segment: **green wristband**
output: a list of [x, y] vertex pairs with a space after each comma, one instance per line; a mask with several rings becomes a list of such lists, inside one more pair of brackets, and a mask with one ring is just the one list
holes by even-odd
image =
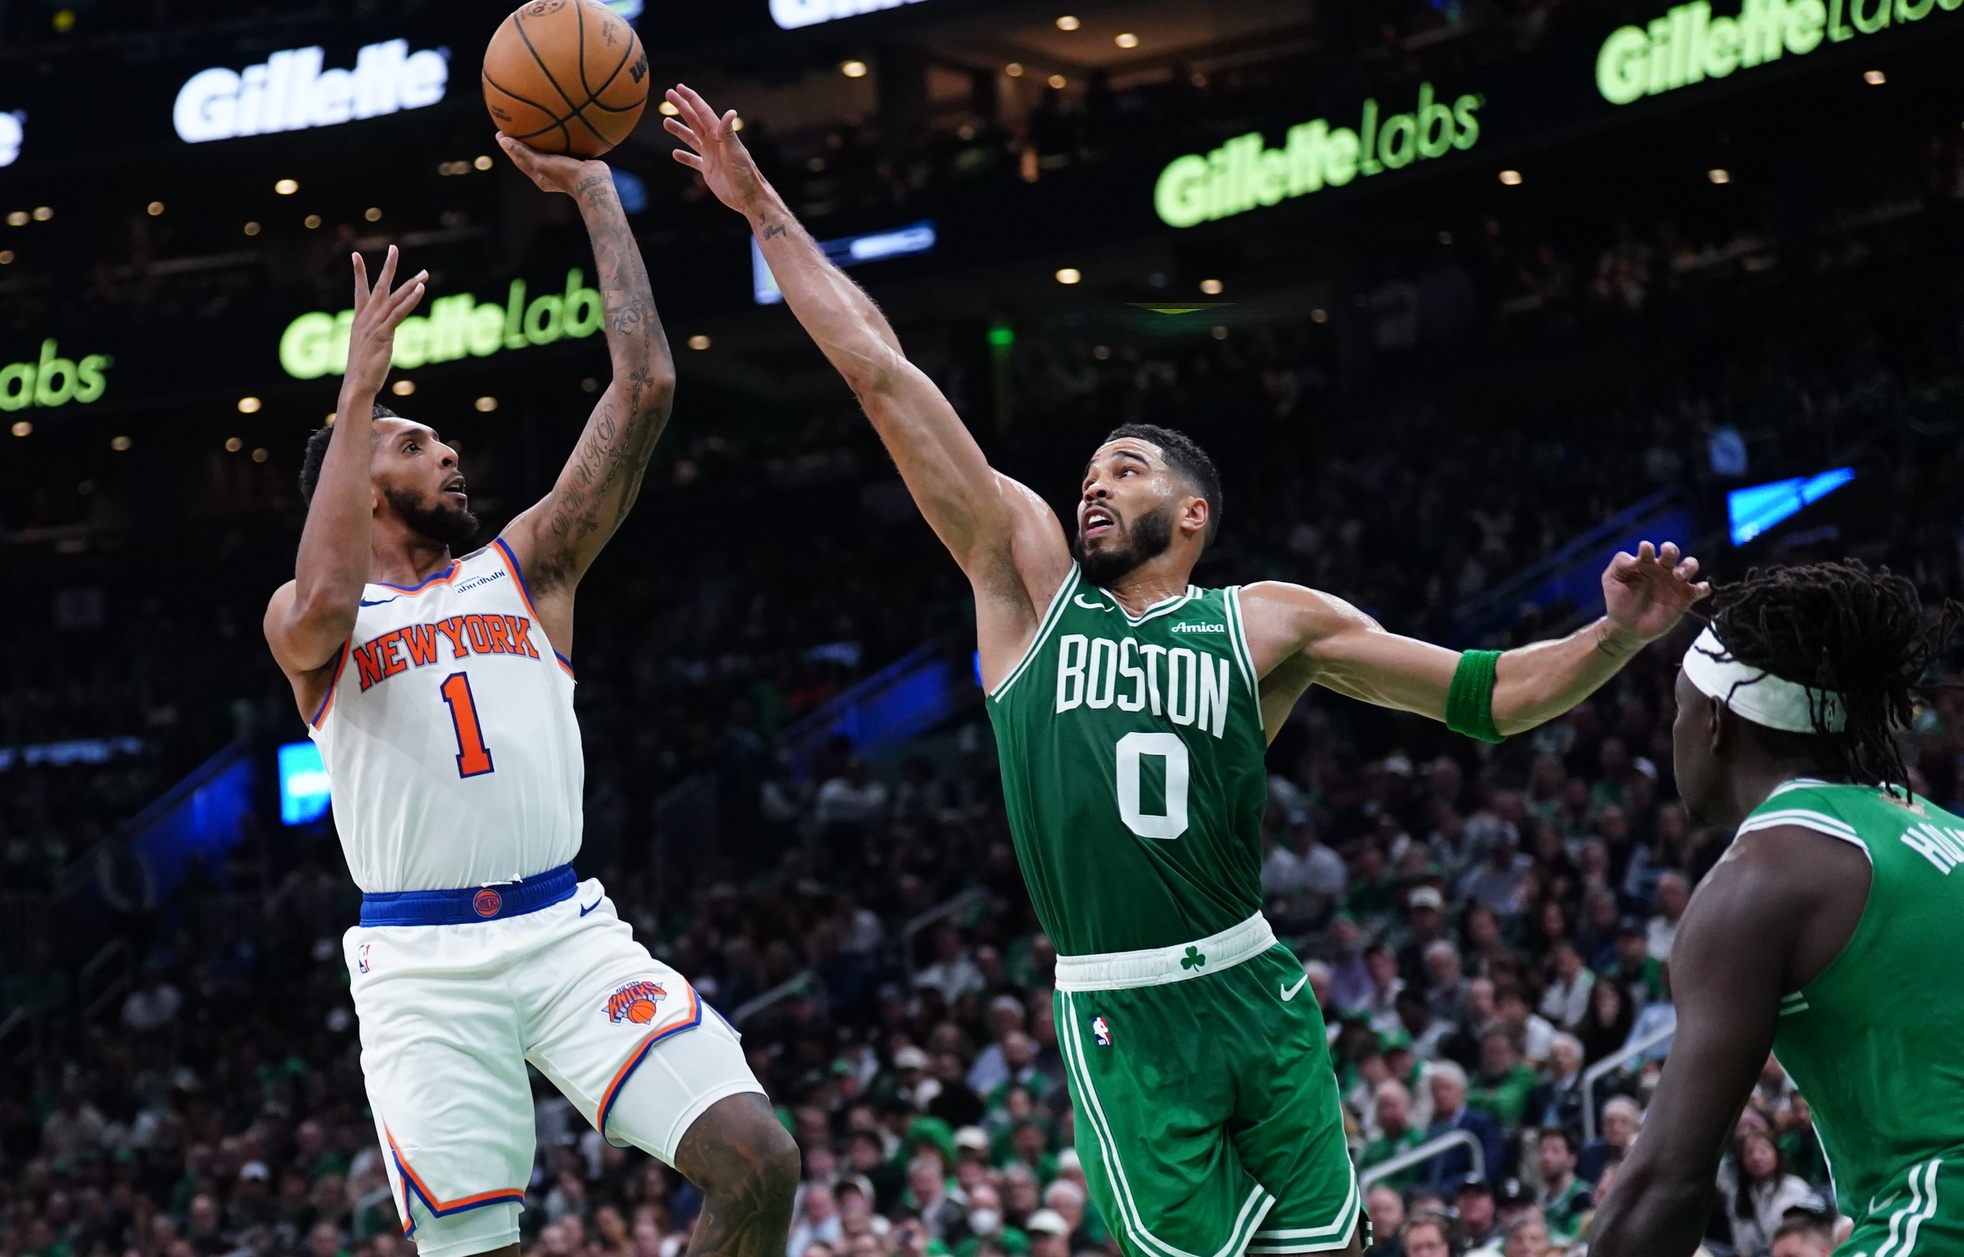
[[1448, 692], [1445, 717], [1447, 726], [1453, 731], [1485, 742], [1498, 743], [1505, 739], [1493, 722], [1492, 701], [1497, 661], [1502, 651], [1470, 650], [1462, 653]]

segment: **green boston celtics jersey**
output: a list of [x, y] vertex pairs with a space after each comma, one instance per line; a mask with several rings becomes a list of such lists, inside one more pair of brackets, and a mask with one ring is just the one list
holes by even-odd
[[1157, 948], [1202, 939], [1245, 921], [1260, 911], [1261, 822], [1266, 801], [1265, 747], [1256, 680], [1242, 627], [1238, 588], [1185, 591], [1133, 618], [1109, 592], [1085, 582], [1075, 566], [1051, 603], [1026, 656], [990, 695], [989, 708], [998, 743], [1005, 800], [1016, 850], [1040, 922], [1062, 956]]
[[1781, 826], [1807, 828], [1864, 848], [1873, 867], [1866, 907], [1847, 946], [1819, 977], [1783, 999], [1774, 1049], [1808, 1102], [1828, 1160], [1841, 1212], [1882, 1229], [1893, 1210], [1898, 1231], [1912, 1222], [1927, 1235], [1964, 1223], [1964, 1199], [1938, 1197], [1934, 1181], [1941, 1164], [1964, 1156], [1964, 963], [1960, 963], [1960, 925], [1964, 923], [1964, 873], [1952, 874], [1964, 859], [1964, 821], [1920, 799], [1904, 800], [1875, 788], [1799, 779], [1779, 787], [1739, 828], [1741, 833]]

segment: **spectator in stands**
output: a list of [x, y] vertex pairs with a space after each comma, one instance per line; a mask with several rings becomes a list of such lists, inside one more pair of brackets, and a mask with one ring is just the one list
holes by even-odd
[[1542, 1017], [1560, 1029], [1572, 1031], [1582, 1023], [1589, 1010], [1590, 995], [1596, 977], [1586, 966], [1578, 946], [1568, 938], [1554, 941], [1550, 949], [1551, 978], [1543, 996], [1539, 1011]]
[[1061, 1215], [1050, 1209], [1039, 1209], [1028, 1217], [1023, 1226], [1029, 1237], [1029, 1257], [1068, 1257], [1071, 1231], [1069, 1225]]
[[1498, 1025], [1481, 1036], [1481, 1068], [1469, 1091], [1468, 1105], [1490, 1114], [1503, 1128], [1518, 1126], [1526, 1109], [1529, 1099], [1537, 1084], [1535, 1073], [1521, 1059], [1513, 1032]]
[[[1496, 1176], [1504, 1172], [1504, 1141], [1500, 1126], [1491, 1115], [1467, 1105], [1468, 1083], [1466, 1073], [1454, 1062], [1442, 1061], [1432, 1066], [1430, 1083], [1434, 1102], [1433, 1121], [1426, 1131], [1426, 1139], [1430, 1140], [1454, 1131], [1466, 1131], [1479, 1141], [1487, 1175]], [[1429, 1190], [1442, 1191], [1456, 1187], [1473, 1169], [1472, 1156], [1465, 1147], [1456, 1147], [1429, 1162], [1421, 1181]]]
[[1823, 1212], [1826, 1204], [1807, 1182], [1790, 1172], [1772, 1137], [1764, 1129], [1744, 1128], [1736, 1140], [1734, 1154], [1736, 1185], [1727, 1204], [1735, 1248], [1740, 1257], [1766, 1257], [1789, 1208]]
[[1657, 911], [1648, 922], [1646, 936], [1646, 949], [1649, 956], [1660, 963], [1668, 962], [1678, 927], [1689, 900], [1690, 886], [1684, 874], [1671, 869], [1658, 878], [1656, 903]]
[[1367, 1252], [1370, 1257], [1404, 1257], [1400, 1238], [1405, 1216], [1404, 1201], [1400, 1191], [1385, 1184], [1372, 1185], [1365, 1195], [1365, 1208], [1370, 1220], [1374, 1244]]
[[1614, 1162], [1620, 1162], [1627, 1154], [1639, 1131], [1642, 1111], [1636, 1100], [1628, 1096], [1614, 1096], [1603, 1104], [1601, 1119], [1601, 1134], [1583, 1146], [1578, 1166], [1578, 1175], [1599, 1182], [1606, 1166]]
[[183, 1000], [177, 988], [168, 981], [161, 964], [153, 963], [146, 965], [142, 984], [125, 997], [121, 1010], [121, 1020], [126, 1027], [140, 1034], [145, 1034], [168, 1027], [176, 1019]]
[[1439, 1057], [1441, 1045], [1458, 1029], [1454, 1023], [1435, 1017], [1430, 1001], [1422, 991], [1413, 987], [1406, 987], [1398, 992], [1395, 1003], [1399, 1029], [1404, 1033], [1411, 1049], [1419, 1058], [1430, 1060]]
[[1790, 1211], [1773, 1235], [1769, 1257], [1829, 1257], [1834, 1247], [1832, 1223], [1825, 1217], [1812, 1215], [1797, 1210]]
[[1582, 1046], [1584, 1065], [1591, 1065], [1621, 1049], [1629, 1039], [1635, 1015], [1625, 988], [1616, 978], [1606, 976], [1598, 979], [1591, 991], [1590, 1013], [1575, 1032]]
[[1573, 1035], [1561, 1033], [1553, 1038], [1549, 1059], [1542, 1071], [1540, 1080], [1530, 1098], [1526, 1115], [1527, 1122], [1542, 1127], [1558, 1126], [1566, 1128], [1580, 1127], [1582, 1121], [1584, 1100], [1582, 1082], [1584, 1051], [1581, 1042]]
[[1454, 1197], [1454, 1205], [1458, 1216], [1460, 1237], [1463, 1249], [1472, 1250], [1498, 1241], [1501, 1233], [1492, 1183], [1482, 1174], [1468, 1174], [1461, 1182]]
[[1537, 1141], [1537, 1162], [1544, 1185], [1537, 1201], [1551, 1231], [1565, 1238], [1573, 1238], [1583, 1217], [1593, 1205], [1591, 1185], [1576, 1175], [1579, 1139], [1568, 1127], [1552, 1126], [1541, 1129]]
[[1545, 1257], [1549, 1250], [1549, 1229], [1546, 1222], [1537, 1212], [1516, 1218], [1506, 1226], [1502, 1251], [1503, 1257]]
[[1527, 995], [1517, 983], [1496, 984], [1494, 998], [1494, 1023], [1507, 1030], [1515, 1037], [1517, 1049], [1530, 1065], [1538, 1067], [1545, 1061], [1552, 1046], [1555, 1029], [1548, 1021], [1532, 1011]]
[[[1358, 1169], [1364, 1171], [1386, 1163], [1425, 1142], [1425, 1133], [1413, 1126], [1410, 1118], [1411, 1096], [1403, 1082], [1388, 1078], [1375, 1089], [1375, 1116], [1379, 1135], [1367, 1142], [1359, 1158]], [[1379, 1180], [1401, 1191], [1409, 1189], [1418, 1180], [1418, 1167], [1412, 1167]]]
[[[1658, 997], [1643, 1007], [1634, 1021], [1627, 1046], [1633, 1046], [1650, 1038], [1674, 1029], [1677, 1018], [1670, 991], [1670, 965], [1666, 962], [1660, 966], [1661, 991]], [[1638, 1059], [1649, 1064], [1660, 1064], [1668, 1052], [1671, 1039], [1667, 1036], [1655, 1046], [1644, 1051]]]
[[1345, 894], [1348, 877], [1342, 858], [1320, 841], [1316, 825], [1306, 814], [1289, 818], [1288, 845], [1278, 844], [1266, 857], [1262, 871], [1262, 893], [1278, 916], [1277, 925], [1284, 933], [1297, 933], [1320, 927]]
[[1463, 973], [1458, 947], [1451, 940], [1441, 939], [1429, 945], [1424, 952], [1426, 997], [1434, 1017], [1456, 1025], [1465, 1020], [1468, 982]]
[[1355, 919], [1345, 912], [1339, 912], [1332, 919], [1327, 946], [1332, 985], [1331, 1000], [1337, 1008], [1346, 1012], [1365, 1004], [1372, 996], [1372, 981], [1364, 956], [1366, 940]]
[[1406, 1220], [1399, 1235], [1399, 1242], [1405, 1257], [1457, 1257], [1451, 1241], [1452, 1229], [1450, 1221], [1438, 1213], [1428, 1212], [1414, 1215]]
[[1533, 859], [1518, 851], [1519, 830], [1512, 821], [1500, 821], [1487, 831], [1484, 858], [1463, 875], [1457, 888], [1459, 894], [1500, 917], [1512, 917], [1522, 909], [1522, 890]]
[[1006, 1036], [1022, 1033], [1026, 1027], [1026, 1016], [1022, 1002], [1012, 995], [1006, 993], [995, 996], [989, 1003], [989, 1015], [995, 1039], [978, 1053], [966, 1077], [967, 1084], [976, 1094], [986, 1097], [998, 1087], [1010, 1081], [1011, 1072], [1004, 1046]]
[[907, 1194], [903, 1199], [903, 1206], [920, 1219], [930, 1236], [945, 1244], [952, 1237], [959, 1238], [958, 1233], [966, 1220], [966, 1201], [951, 1193], [941, 1157], [932, 1151], [921, 1151], [908, 1163]]
[[1358, 1009], [1369, 1021], [1371, 1027], [1383, 1034], [1398, 1028], [1397, 997], [1406, 984], [1398, 974], [1397, 960], [1391, 948], [1379, 942], [1365, 951], [1365, 964], [1370, 983], [1370, 992]]
[[983, 990], [985, 986], [983, 977], [963, 943], [960, 930], [952, 924], [944, 924], [936, 929], [934, 936], [935, 960], [915, 975], [913, 984], [918, 988], [929, 988], [938, 992], [947, 1004], [952, 1005], [966, 992]]
[[1442, 941], [1445, 918], [1445, 903], [1441, 892], [1432, 885], [1421, 885], [1412, 889], [1406, 897], [1406, 921], [1397, 955], [1400, 974], [1406, 986], [1421, 991], [1426, 991], [1431, 980], [1431, 973], [1426, 953], [1433, 944]]
[[837, 1248], [844, 1235], [837, 1198], [829, 1184], [817, 1182], [806, 1184], [800, 1193], [787, 1246], [787, 1257], [800, 1257], [811, 1244], [823, 1244]]

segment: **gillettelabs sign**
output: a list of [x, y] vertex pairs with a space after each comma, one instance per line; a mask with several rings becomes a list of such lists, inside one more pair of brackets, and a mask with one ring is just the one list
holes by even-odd
[[1235, 215], [1321, 190], [1474, 147], [1482, 133], [1477, 113], [1485, 101], [1479, 94], [1462, 94], [1445, 104], [1429, 82], [1420, 84], [1414, 109], [1382, 116], [1376, 98], [1364, 100], [1358, 127], [1332, 126], [1323, 118], [1291, 126], [1282, 148], [1267, 148], [1259, 131], [1235, 137], [1208, 154], [1183, 156], [1168, 164], [1157, 178], [1154, 199], [1159, 218], [1170, 226], [1182, 228]]
[[[600, 292], [584, 285], [581, 269], [569, 269], [562, 292], [549, 292], [527, 300], [526, 282], [511, 280], [505, 304], [481, 303], [469, 292], [432, 300], [428, 315], [413, 315], [403, 320], [396, 331], [391, 365], [404, 370], [466, 357], [487, 357], [502, 350], [549, 344], [564, 338], [585, 338], [602, 329], [604, 313]], [[345, 372], [353, 309], [333, 314], [312, 311], [294, 318], [282, 334], [279, 349], [280, 364], [290, 377], [308, 379]]]

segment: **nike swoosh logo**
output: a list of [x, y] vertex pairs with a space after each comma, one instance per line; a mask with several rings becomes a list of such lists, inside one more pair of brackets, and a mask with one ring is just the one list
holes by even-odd
[[1307, 982], [1308, 976], [1306, 972], [1293, 986], [1283, 988], [1278, 983], [1278, 992], [1283, 1002], [1291, 1002]]
[[400, 596], [391, 596], [393, 597], [372, 601], [364, 599], [359, 600], [358, 605], [363, 608], [383, 605], [395, 601]]
[[597, 908], [602, 901], [597, 899], [593, 904], [581, 907], [579, 910], [579, 916], [583, 917]]

